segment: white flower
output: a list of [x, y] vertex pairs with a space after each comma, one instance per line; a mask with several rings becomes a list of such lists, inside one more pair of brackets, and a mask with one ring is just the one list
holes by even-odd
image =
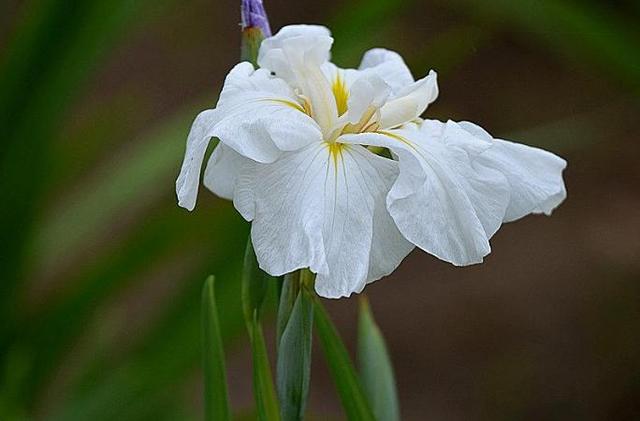
[[[257, 71], [246, 61], [235, 66], [227, 77], [216, 108], [202, 112], [193, 123], [182, 168], [176, 183], [179, 205], [191, 210], [195, 205], [201, 168], [207, 145], [213, 136], [221, 140], [208, 161], [203, 184], [220, 197], [230, 199], [245, 219], [252, 222], [251, 237], [260, 267], [275, 277], [305, 267], [317, 274], [316, 289], [321, 296], [335, 298], [361, 291], [365, 285], [392, 272], [415, 246], [456, 265], [479, 263], [490, 251], [489, 240], [502, 224], [532, 213], [550, 213], [567, 196], [561, 174], [567, 163], [550, 152], [494, 138], [474, 123], [424, 120], [419, 117], [438, 94], [435, 71], [416, 82], [399, 54], [379, 48], [366, 52], [359, 69], [340, 69], [328, 61], [333, 40], [328, 30], [320, 26], [287, 26], [261, 44]], [[380, 156], [373, 152], [389, 152]]]

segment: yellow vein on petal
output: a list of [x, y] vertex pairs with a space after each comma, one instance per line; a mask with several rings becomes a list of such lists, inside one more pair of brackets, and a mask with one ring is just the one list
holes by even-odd
[[341, 72], [338, 71], [337, 75], [332, 84], [332, 88], [333, 94], [335, 98], [338, 115], [340, 116], [346, 113], [348, 106], [349, 92], [346, 86], [346, 84]]
[[307, 110], [301, 105], [295, 102], [288, 100], [276, 98], [266, 98], [261, 101], [265, 101], [277, 103], [284, 105], [297, 110], [303, 113], [308, 115]]

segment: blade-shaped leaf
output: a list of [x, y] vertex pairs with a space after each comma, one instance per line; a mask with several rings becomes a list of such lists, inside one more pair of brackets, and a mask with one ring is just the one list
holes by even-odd
[[[169, 403], [180, 405], [182, 392], [194, 372], [200, 368], [202, 357], [200, 341], [202, 335], [201, 322], [202, 283], [196, 276], [183, 279], [189, 286], [188, 290], [176, 298], [175, 302], [156, 322], [153, 329], [145, 335], [144, 339], [125, 360], [105, 361], [92, 369], [71, 394], [68, 400], [63, 401], [61, 407], [51, 419], [63, 421], [81, 421], [89, 419], [96, 421], [154, 419], [168, 419], [150, 416], [146, 413]], [[216, 302], [219, 314], [224, 314], [223, 318], [219, 319], [222, 342], [228, 344], [241, 332], [244, 325], [240, 300], [240, 284], [236, 282], [223, 282], [216, 286]], [[227, 265], [208, 266], [195, 272], [216, 272], [221, 279], [239, 279], [242, 266], [234, 259], [229, 259]], [[242, 250], [243, 246], [234, 245], [233, 249]]]
[[279, 300], [277, 318], [277, 345], [279, 345], [282, 335], [286, 327], [295, 303], [297, 299], [299, 290], [300, 271], [295, 271], [284, 276], [279, 296]]
[[253, 373], [254, 391], [258, 415], [258, 419], [262, 421], [276, 421], [280, 420], [280, 414], [273, 383], [270, 365], [264, 337], [261, 326], [255, 316], [251, 324], [251, 335], [250, 333], [253, 362]]
[[226, 379], [225, 360], [218, 319], [214, 288], [215, 282], [211, 275], [205, 282], [202, 295], [202, 313], [203, 347], [204, 389], [205, 417], [206, 421], [223, 421], [230, 420], [230, 415]]
[[363, 421], [375, 419], [367, 401], [346, 348], [342, 342], [336, 329], [319, 300], [314, 300], [314, 311], [315, 323], [321, 344], [326, 357], [329, 369], [337, 390], [340, 399], [347, 416], [349, 420], [354, 420]]
[[[277, 379], [278, 395], [281, 406], [282, 420], [289, 421], [302, 420], [304, 416], [309, 388], [310, 376], [313, 318], [313, 304], [311, 298], [299, 287], [298, 293], [279, 342], [277, 364]], [[286, 287], [290, 290], [294, 288]]]
[[375, 322], [367, 298], [360, 298], [358, 332], [358, 360], [363, 389], [371, 405], [376, 421], [396, 421], [400, 419], [400, 415], [394, 374], [393, 369], [382, 334]]
[[242, 280], [242, 296], [243, 310], [250, 339], [253, 361], [253, 369], [254, 391], [259, 420], [279, 420], [279, 408], [273, 383], [268, 355], [260, 321], [264, 302], [268, 293], [271, 277], [259, 268], [250, 238], [248, 239], [245, 253]]
[[262, 307], [268, 292], [271, 277], [259, 268], [250, 238], [247, 243], [245, 254], [242, 279], [242, 290], [243, 310], [248, 327], [252, 322], [255, 315], [259, 321], [262, 313]]
[[[34, 372], [29, 379], [36, 387], [45, 387], [47, 379], [68, 350], [71, 343], [86, 329], [97, 306], [144, 276], [144, 267], [156, 265], [194, 244], [204, 244], [212, 253], [206, 264], [195, 264], [191, 272], [193, 277], [184, 280], [185, 285], [193, 285], [189, 292], [190, 302], [183, 305], [193, 307], [197, 327], [200, 314], [199, 300], [202, 286], [201, 273], [220, 273], [230, 263], [239, 266], [235, 257], [241, 255], [244, 245], [242, 240], [237, 240], [238, 232], [245, 233], [242, 222], [233, 218], [231, 213], [220, 209], [216, 211], [216, 225], [203, 231], [202, 223], [205, 219], [180, 217], [179, 211], [164, 208], [146, 216], [146, 220], [138, 225], [125, 244], [113, 253], [104, 253], [95, 259], [92, 267], [85, 273], [81, 272], [71, 280], [77, 287], [60, 303], [52, 301], [42, 312], [33, 317], [28, 327], [29, 338], [35, 349], [42, 349], [35, 355]], [[240, 310], [240, 284], [228, 282], [218, 286], [226, 290], [232, 289], [235, 296], [233, 302], [234, 309]], [[211, 241], [214, 231], [217, 239], [224, 239], [224, 247], [215, 248], [216, 244]], [[192, 340], [198, 345], [200, 333], [197, 328]], [[40, 328], [44, 320], [52, 330]], [[199, 360], [200, 352], [197, 348], [193, 361]], [[223, 320], [222, 325], [229, 325], [229, 320]], [[230, 302], [226, 299], [223, 306], [228, 307]], [[166, 341], [166, 333], [159, 342]], [[235, 280], [239, 277], [239, 273], [234, 273]], [[235, 284], [235, 288], [229, 288], [230, 284]], [[225, 308], [224, 315], [229, 310]], [[242, 321], [241, 311], [239, 316]]]
[[26, 241], [32, 231], [31, 226], [40, 209], [42, 192], [48, 178], [46, 172], [52, 155], [50, 146], [53, 135], [59, 127], [68, 106], [110, 46], [125, 33], [124, 27], [136, 16], [146, 2], [114, 1], [49, 1], [26, 1], [16, 32], [10, 39], [0, 67], [0, 123], [3, 128], [3, 146], [0, 152], [0, 190], [4, 192], [5, 202], [12, 205], [0, 207], [0, 224], [3, 234], [13, 241], [0, 243], [0, 252], [6, 264], [0, 265], [0, 302], [0, 312], [4, 321], [0, 334], [9, 333], [11, 311], [16, 310], [11, 301], [20, 282], [25, 280], [23, 261], [27, 254]]

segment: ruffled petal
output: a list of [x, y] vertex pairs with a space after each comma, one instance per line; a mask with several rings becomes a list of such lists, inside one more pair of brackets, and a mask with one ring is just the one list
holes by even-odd
[[373, 73], [379, 76], [390, 86], [393, 93], [397, 93], [408, 86], [414, 83], [413, 77], [409, 69], [400, 55], [393, 51], [380, 48], [376, 48], [370, 50], [365, 53], [360, 64], [359, 69], [364, 71]]
[[316, 279], [316, 290], [319, 295], [329, 298], [338, 298], [361, 292], [366, 284], [392, 272], [412, 249], [412, 245], [403, 238], [385, 208], [385, 197], [398, 171], [396, 162], [376, 156], [361, 146], [350, 145], [343, 148], [330, 164], [326, 195], [326, 215], [323, 230], [329, 272], [325, 274], [319, 273]]
[[218, 115], [215, 110], [205, 110], [198, 115], [194, 121], [187, 139], [185, 154], [179, 175], [176, 181], [176, 192], [179, 206], [187, 209], [191, 211], [195, 206], [197, 197], [202, 164], [207, 147], [212, 136], [211, 132], [213, 127], [218, 120]]
[[291, 272], [300, 268], [309, 267], [315, 272], [328, 272], [322, 236], [322, 213], [324, 178], [326, 172], [327, 160], [322, 145], [317, 143], [295, 152], [286, 153], [278, 160], [270, 164], [256, 164], [253, 172], [238, 180], [236, 195], [241, 198], [245, 209], [240, 212], [252, 222], [251, 237], [260, 267], [271, 275], [278, 276]]
[[236, 184], [239, 176], [248, 171], [253, 162], [249, 159], [242, 156], [223, 143], [219, 143], [212, 153], [208, 161], [203, 178], [203, 184], [211, 191], [219, 197], [229, 200], [233, 200]]
[[257, 164], [253, 176], [238, 183], [236, 194], [254, 198], [254, 211], [251, 236], [261, 269], [275, 276], [291, 272], [300, 268], [308, 267], [317, 274], [316, 289], [319, 295], [329, 298], [337, 298], [361, 291], [366, 283], [387, 274], [395, 268], [411, 249], [411, 245], [403, 239], [385, 209], [385, 195], [397, 172], [397, 163], [377, 156], [358, 145], [334, 146], [325, 143], [311, 145], [300, 151], [284, 154], [282, 158], [271, 164]]
[[505, 178], [500, 172], [474, 166], [468, 153], [460, 148], [449, 145], [437, 137], [460, 136], [444, 123], [434, 122], [407, 129], [343, 136], [339, 140], [351, 143], [360, 143], [389, 148], [397, 154], [401, 171], [387, 198], [387, 207], [401, 233], [410, 241], [430, 254], [459, 266], [480, 263], [490, 251], [489, 239], [501, 222], [509, 199]]
[[293, 83], [297, 81], [293, 72], [291, 60], [307, 61], [318, 66], [329, 61], [331, 46], [333, 42], [329, 29], [319, 25], [289, 25], [280, 29], [274, 36], [267, 38], [262, 42], [259, 50], [258, 63], [261, 68], [265, 68], [275, 72], [279, 77]]
[[375, 200], [373, 233], [370, 254], [369, 271], [366, 283], [370, 283], [390, 274], [396, 269], [404, 258], [416, 247], [403, 236], [387, 209], [386, 202], [386, 196], [396, 180], [398, 175], [398, 165], [390, 165], [387, 160], [376, 156], [375, 160], [380, 161], [376, 166], [377, 170], [377, 176], [370, 176], [381, 194], [382, 200]]
[[299, 99], [288, 85], [281, 79], [271, 76], [267, 70], [262, 69], [254, 70], [252, 64], [244, 62], [235, 66], [228, 75], [216, 110], [220, 119], [211, 131], [211, 135], [217, 137], [224, 143], [242, 155], [259, 162], [273, 162], [279, 157], [282, 151], [290, 151], [299, 149], [311, 143], [321, 141], [322, 134], [316, 122], [306, 113]]
[[547, 151], [537, 148], [504, 140], [494, 139], [485, 131], [477, 125], [467, 122], [461, 122], [460, 126], [469, 132], [490, 142], [493, 145], [478, 157], [478, 163], [485, 166], [502, 172], [510, 184], [511, 198], [504, 217], [504, 222], [510, 222], [532, 213], [543, 213], [549, 215], [566, 197], [566, 190], [562, 176], [562, 172], [566, 167], [565, 160]]
[[286, 80], [289, 85], [300, 91], [311, 104], [311, 114], [318, 123], [326, 137], [334, 128], [338, 117], [335, 98], [332, 93], [330, 85], [322, 70], [322, 66], [328, 61], [331, 46], [333, 41], [327, 28], [314, 25], [294, 25], [284, 27], [274, 36], [263, 41], [259, 52], [258, 63], [260, 67], [272, 71], [280, 78]]
[[[489, 239], [495, 234], [502, 224], [506, 210], [508, 206], [511, 194], [510, 186], [505, 176], [499, 170], [486, 166], [479, 162], [478, 157], [491, 148], [493, 144], [475, 136], [464, 130], [456, 123], [452, 121], [444, 122], [426, 120], [420, 128], [421, 132], [432, 132], [428, 138], [441, 142], [446, 145], [448, 152], [453, 158], [450, 162], [453, 170], [459, 174], [461, 183], [464, 187], [466, 193], [474, 207], [477, 217], [481, 222], [486, 234]], [[441, 135], [432, 135], [437, 130], [441, 131]]]

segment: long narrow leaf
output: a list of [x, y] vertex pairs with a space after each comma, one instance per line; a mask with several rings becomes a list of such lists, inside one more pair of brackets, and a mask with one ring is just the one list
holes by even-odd
[[205, 416], [206, 421], [228, 421], [230, 417], [226, 379], [225, 360], [218, 319], [218, 314], [214, 290], [214, 277], [210, 276], [205, 282], [202, 295], [202, 312], [203, 346], [204, 388]]
[[313, 317], [313, 303], [307, 293], [300, 289], [281, 337], [278, 349], [277, 366], [277, 379], [278, 395], [281, 406], [282, 420], [287, 421], [293, 421], [302, 420], [304, 416], [309, 388], [310, 375]]
[[[202, 289], [200, 275], [183, 280], [190, 285], [186, 294], [181, 295], [155, 325], [152, 331], [145, 335], [142, 343], [123, 361], [108, 361], [96, 366], [70, 396], [53, 420], [68, 421], [83, 421], [89, 419], [93, 421], [154, 419], [163, 419], [146, 415], [150, 411], [165, 404], [180, 405], [182, 401], [181, 394], [192, 373], [200, 368], [202, 353], [199, 341], [202, 335], [200, 302]], [[216, 286], [217, 308], [225, 317], [219, 320], [222, 340], [227, 346], [243, 329], [239, 282], [224, 282]], [[195, 272], [214, 272], [224, 279], [239, 279], [241, 270], [240, 264], [234, 259], [226, 266], [209, 266]], [[235, 245], [233, 249], [242, 250], [242, 245]], [[146, 416], [139, 416], [142, 411]], [[139, 408], [141, 404], [147, 408]]]
[[358, 331], [358, 359], [361, 379], [364, 391], [371, 405], [376, 421], [396, 421], [400, 419], [400, 414], [394, 374], [393, 369], [382, 334], [374, 319], [367, 299], [363, 297], [360, 301]]
[[242, 297], [245, 320], [248, 326], [251, 324], [255, 315], [259, 321], [261, 318], [263, 304], [267, 294], [271, 277], [261, 270], [258, 265], [252, 245], [251, 239], [249, 237], [247, 244], [245, 253], [242, 280]]
[[116, 39], [122, 35], [127, 24], [141, 9], [145, 1], [133, 2], [124, 0], [110, 1], [47, 1], [29, 1], [23, 14], [25, 18], [7, 49], [8, 53], [0, 70], [0, 123], [4, 129], [2, 150], [0, 154], [0, 185], [6, 201], [13, 205], [0, 208], [0, 225], [6, 238], [12, 238], [11, 244], [4, 242], [0, 246], [1, 254], [8, 264], [0, 266], [1, 279], [0, 310], [4, 321], [12, 297], [23, 273], [24, 241], [29, 237], [31, 224], [39, 209], [40, 201], [38, 197], [47, 179], [45, 172], [51, 155], [49, 146], [52, 137], [70, 103], [96, 65]]
[[299, 288], [300, 271], [295, 271], [284, 276], [281, 289], [279, 296], [279, 300], [277, 318], [277, 331], [276, 342], [278, 346], [288, 322], [295, 303], [298, 296]]
[[254, 391], [259, 420], [269, 421], [279, 419], [279, 408], [273, 383], [268, 355], [260, 321], [263, 304], [268, 291], [269, 277], [258, 266], [251, 242], [250, 237], [246, 247], [242, 280], [242, 305], [250, 340], [253, 359], [253, 369]]
[[314, 305], [314, 314], [316, 326], [321, 344], [327, 360], [329, 369], [337, 389], [338, 394], [344, 409], [349, 420], [367, 421], [375, 419], [367, 401], [346, 348], [342, 342], [336, 329], [319, 300], [315, 300]]
[[[42, 349], [37, 354], [34, 363], [34, 372], [30, 379], [35, 388], [42, 388], [71, 342], [86, 328], [97, 305], [127, 287], [139, 277], [143, 276], [144, 267], [167, 258], [178, 251], [180, 247], [187, 247], [201, 235], [201, 244], [208, 244], [208, 248], [214, 251], [207, 267], [202, 269], [202, 273], [219, 273], [220, 269], [243, 249], [242, 242], [235, 240], [233, 233], [242, 232], [243, 227], [239, 220], [234, 220], [231, 213], [219, 211], [215, 222], [220, 224], [217, 230], [214, 224], [211, 229], [202, 230], [202, 221], [196, 218], [187, 219], [180, 226], [180, 215], [178, 210], [162, 209], [155, 215], [148, 215], [146, 221], [138, 227], [124, 246], [111, 254], [103, 253], [86, 274], [82, 273], [71, 281], [77, 286], [72, 294], [62, 302], [33, 317], [29, 326], [30, 340], [37, 349]], [[215, 249], [216, 245], [205, 238], [211, 236], [214, 231], [219, 238], [225, 239], [225, 248]], [[198, 302], [201, 282], [195, 280], [192, 305]], [[51, 329], [41, 329], [40, 326], [45, 322]], [[199, 340], [197, 334], [193, 340]]]
[[262, 421], [276, 421], [280, 420], [279, 406], [276, 397], [265, 341], [261, 326], [255, 316], [251, 326], [251, 344], [253, 360], [253, 369], [254, 391], [257, 408], [258, 419]]

